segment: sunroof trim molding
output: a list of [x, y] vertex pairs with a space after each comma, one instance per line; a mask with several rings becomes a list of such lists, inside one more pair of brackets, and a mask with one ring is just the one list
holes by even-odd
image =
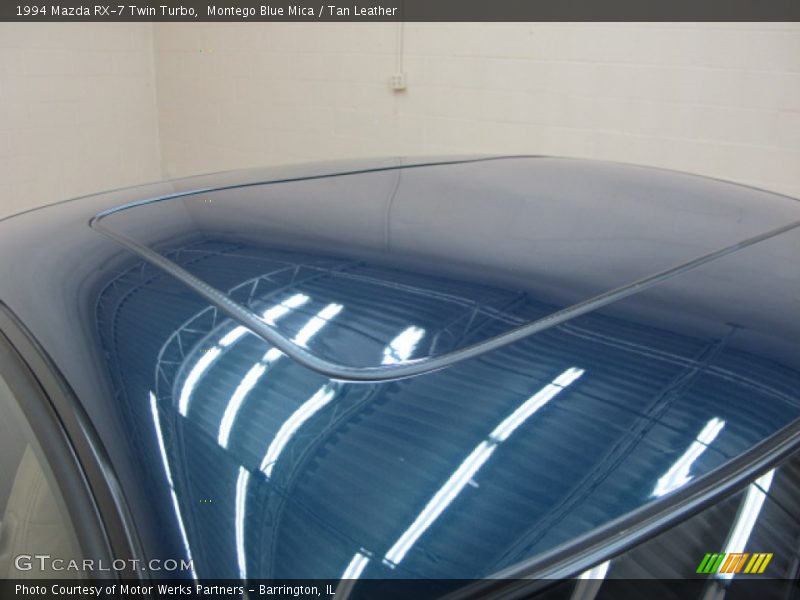
[[171, 198], [170, 197], [148, 200], [97, 213], [89, 222], [90, 227], [131, 251], [146, 261], [179, 280], [237, 322], [309, 369], [336, 380], [359, 382], [382, 382], [412, 377], [440, 370], [503, 347], [657, 285], [666, 280], [750, 246], [800, 227], [800, 221], [795, 221], [748, 238], [600, 294], [488, 339], [441, 355], [411, 360], [399, 364], [368, 367], [358, 367], [336, 363], [318, 356], [298, 345], [244, 306], [155, 251], [106, 225], [103, 221], [106, 217], [131, 207]]

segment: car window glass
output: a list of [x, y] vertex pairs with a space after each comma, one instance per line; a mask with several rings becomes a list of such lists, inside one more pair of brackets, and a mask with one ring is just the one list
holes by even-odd
[[61, 494], [54, 477], [14, 394], [0, 373], [0, 468], [0, 578], [30, 579], [49, 578], [77, 578], [81, 574], [77, 567], [81, 560], [81, 552]]
[[[648, 587], [660, 597], [719, 599], [726, 597], [749, 597], [756, 589], [770, 597], [789, 597], [798, 573], [800, 558], [797, 541], [800, 536], [800, 509], [797, 502], [797, 493], [800, 482], [800, 454], [796, 454], [781, 465], [759, 476], [738, 492], [619, 556], [588, 569], [575, 580], [558, 585], [542, 595], [547, 598], [578, 598], [588, 600], [636, 596]], [[765, 579], [770, 580], [767, 587], [762, 586]]]

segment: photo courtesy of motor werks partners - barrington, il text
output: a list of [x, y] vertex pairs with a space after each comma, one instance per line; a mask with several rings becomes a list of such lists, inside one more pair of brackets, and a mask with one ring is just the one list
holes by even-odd
[[332, 585], [326, 583], [324, 596], [321, 589], [314, 585], [278, 585], [274, 586], [261, 584], [247, 588], [243, 585], [163, 584], [152, 585], [130, 584], [60, 584], [37, 585], [15, 584], [15, 596], [61, 596], [78, 597], [95, 596], [99, 597], [120, 595], [125, 596], [149, 596], [155, 594], [162, 596], [208, 596], [219, 597], [230, 596], [240, 598], [247, 592], [256, 593], [261, 596], [323, 597], [332, 597], [335, 593]]

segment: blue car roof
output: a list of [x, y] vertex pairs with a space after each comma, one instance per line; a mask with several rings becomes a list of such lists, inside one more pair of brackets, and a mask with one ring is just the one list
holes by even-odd
[[[70, 219], [76, 224], [64, 234], [54, 297], [24, 303], [25, 294], [46, 284], [5, 265], [3, 275], [16, 283], [3, 299], [34, 330], [85, 403], [120, 470], [129, 492], [150, 553], [189, 553], [199, 574], [208, 577], [376, 577], [481, 578], [578, 538], [649, 503], [660, 501], [731, 460], [800, 417], [798, 331], [800, 205], [791, 199], [726, 183], [638, 167], [549, 158], [509, 158], [416, 165], [357, 165], [319, 177], [242, 174], [223, 186], [198, 180], [69, 203], [0, 223], [30, 225], [41, 234]], [[89, 219], [99, 212], [108, 227], [243, 307], [296, 346], [333, 363], [355, 368], [382, 368], [424, 361], [485, 342], [695, 258], [729, 247], [728, 252], [515, 341], [413, 377], [359, 383], [321, 374], [268, 342], [183, 280], [89, 228]], [[64, 328], [68, 329], [81, 358], [69, 357]], [[27, 241], [35, 265], [46, 254]], [[46, 330], [58, 322], [61, 339]]]

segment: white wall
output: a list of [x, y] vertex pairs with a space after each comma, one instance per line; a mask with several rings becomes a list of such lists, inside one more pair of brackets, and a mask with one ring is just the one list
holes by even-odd
[[172, 176], [254, 165], [375, 155], [465, 153], [528, 153], [586, 157], [653, 165], [711, 175], [800, 196], [800, 24], [404, 24], [402, 57], [409, 84], [406, 93], [393, 93], [387, 84], [398, 63], [399, 24], [355, 24], [195, 23], [155, 25], [156, 68], [163, 167]]
[[158, 179], [161, 175], [154, 83], [152, 26], [148, 24], [56, 24], [0, 23], [0, 218], [29, 208], [96, 191]]
[[[588, 157], [633, 162], [702, 173], [800, 196], [800, 24], [535, 24], [345, 23], [37, 24], [0, 23], [0, 216], [72, 196], [161, 178], [241, 167], [321, 159], [400, 154], [525, 153]], [[387, 82], [401, 60], [408, 79], [408, 91], [393, 94]]]

